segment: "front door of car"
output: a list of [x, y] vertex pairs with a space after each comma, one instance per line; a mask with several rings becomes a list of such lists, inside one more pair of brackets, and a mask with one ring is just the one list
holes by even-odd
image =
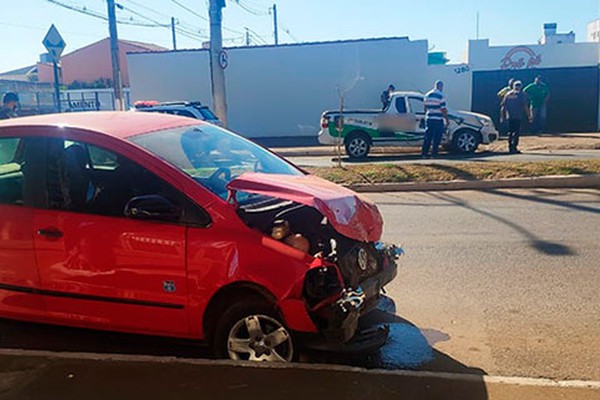
[[46, 177], [47, 204], [45, 208], [35, 211], [34, 222], [36, 255], [49, 318], [56, 322], [74, 325], [146, 333], [184, 335], [188, 333], [186, 265], [185, 254], [186, 227], [175, 218], [160, 220], [132, 218], [125, 215], [126, 204], [133, 198], [148, 195], [159, 196], [177, 204], [179, 194], [174, 188], [140, 165], [111, 151], [91, 145], [60, 139], [50, 139], [47, 146]]
[[393, 101], [387, 112], [380, 115], [377, 122], [379, 129], [379, 138], [375, 139], [375, 141], [388, 141], [392, 140], [405, 141], [411, 139], [418, 128], [418, 117], [408, 109], [406, 98], [403, 96], [396, 96]]
[[43, 143], [35, 138], [16, 137], [0, 137], [0, 315], [21, 318], [39, 319], [45, 317], [45, 305], [40, 293], [41, 287], [34, 251], [33, 242], [34, 225], [33, 221], [34, 209], [40, 198], [40, 172], [43, 166], [39, 156], [43, 149]]

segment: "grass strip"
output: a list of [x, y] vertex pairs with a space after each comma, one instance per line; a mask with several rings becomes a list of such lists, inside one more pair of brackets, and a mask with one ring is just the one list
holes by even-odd
[[320, 167], [306, 168], [312, 173], [325, 179], [341, 184], [378, 183], [423, 182], [463, 180], [492, 180], [525, 177], [533, 177], [557, 175], [577, 175], [600, 174], [600, 160], [594, 159], [587, 160], [555, 160], [543, 162], [475, 162], [452, 164], [367, 164], [338, 167]]

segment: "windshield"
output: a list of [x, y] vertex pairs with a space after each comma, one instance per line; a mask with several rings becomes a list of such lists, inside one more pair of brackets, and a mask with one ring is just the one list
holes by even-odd
[[205, 120], [216, 120], [218, 119], [211, 110], [206, 107], [196, 107], [196, 108], [202, 115]]
[[257, 172], [273, 174], [302, 175], [302, 172], [282, 159], [250, 141], [216, 126], [208, 125], [199, 125], [154, 132], [134, 137], [129, 139], [192, 177], [199, 183], [224, 199], [228, 198], [226, 185], [234, 178], [245, 172]]

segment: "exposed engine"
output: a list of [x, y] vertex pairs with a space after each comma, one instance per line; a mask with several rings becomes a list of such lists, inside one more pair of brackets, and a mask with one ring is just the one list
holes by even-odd
[[[290, 246], [315, 257], [314, 265], [306, 273], [303, 291], [303, 296], [312, 319], [326, 335], [344, 343], [352, 338], [357, 328], [360, 315], [373, 307], [379, 299], [380, 286], [386, 283], [395, 276], [395, 268], [389, 268], [398, 256], [396, 247], [379, 243], [361, 242], [347, 237], [337, 232], [320, 212], [311, 207], [289, 201], [273, 198], [266, 198], [259, 201], [239, 205], [238, 212], [243, 221], [249, 226], [269, 236]], [[377, 275], [377, 279], [368, 279]], [[383, 270], [391, 270], [386, 274]]]
[[258, 230], [297, 249], [336, 264], [339, 268], [346, 286], [354, 287], [362, 281], [378, 272], [378, 262], [377, 251], [373, 243], [362, 243], [344, 236], [335, 231], [324, 217], [316, 210], [307, 206], [284, 200], [271, 198], [247, 205], [240, 205], [239, 212], [240, 216], [249, 226]]

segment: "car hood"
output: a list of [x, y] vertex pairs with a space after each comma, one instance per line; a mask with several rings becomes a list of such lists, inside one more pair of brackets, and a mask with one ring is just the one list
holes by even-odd
[[326, 217], [335, 230], [346, 237], [365, 242], [374, 242], [381, 238], [383, 226], [383, 220], [375, 204], [351, 190], [312, 175], [285, 175], [254, 173], [248, 172], [230, 181], [227, 186], [229, 190], [258, 194], [287, 200], [313, 207]]
[[449, 113], [452, 116], [462, 118], [469, 121], [477, 121], [478, 118], [483, 119], [489, 119], [489, 116], [482, 114], [473, 112], [456, 110], [450, 110]]

